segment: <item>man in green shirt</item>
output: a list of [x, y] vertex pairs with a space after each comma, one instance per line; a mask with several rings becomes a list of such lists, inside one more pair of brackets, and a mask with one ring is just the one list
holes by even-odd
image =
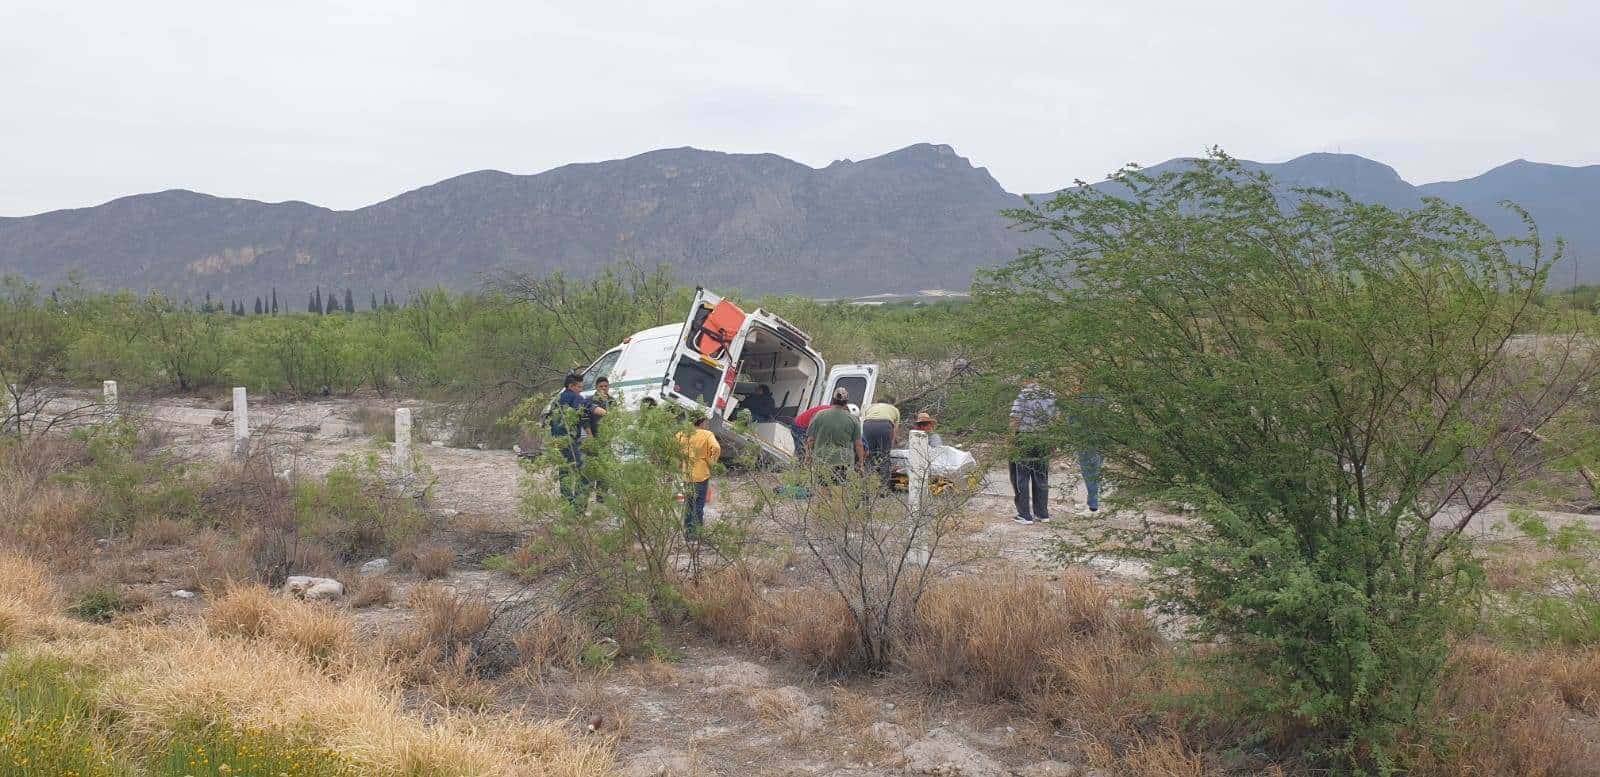
[[807, 446], [813, 462], [830, 470], [834, 479], [841, 483], [847, 480], [852, 469], [857, 469], [866, 456], [859, 422], [848, 410], [849, 396], [846, 390], [841, 388], [834, 393], [830, 408], [817, 415], [811, 422], [807, 430]]

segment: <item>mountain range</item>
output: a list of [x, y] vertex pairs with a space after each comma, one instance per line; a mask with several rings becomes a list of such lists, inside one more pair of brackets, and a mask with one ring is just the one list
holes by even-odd
[[[814, 168], [773, 154], [731, 154], [688, 148], [664, 149], [614, 161], [568, 165], [530, 176], [483, 170], [448, 179], [357, 210], [337, 211], [301, 202], [268, 203], [176, 190], [123, 197], [98, 206], [0, 219], [0, 269], [51, 286], [75, 272], [92, 286], [250, 299], [275, 286], [292, 298], [316, 286], [402, 293], [435, 285], [471, 289], [497, 268], [584, 272], [620, 259], [672, 264], [681, 280], [716, 288], [832, 295], [966, 288], [978, 268], [1003, 262], [1039, 237], [1014, 231], [998, 211], [1024, 205], [1023, 195], [1009, 193], [987, 172], [945, 145], [917, 144], [877, 157]], [[1546, 237], [1569, 240], [1569, 263], [1556, 272], [1557, 285], [1600, 279], [1600, 165], [1579, 168], [1515, 160], [1470, 179], [1413, 186], [1386, 165], [1354, 155], [1313, 153], [1280, 163], [1250, 163], [1286, 185], [1339, 188], [1364, 201], [1409, 208], [1431, 195], [1459, 203], [1509, 235], [1521, 222], [1497, 203], [1512, 200], [1531, 210]], [[1180, 158], [1152, 167], [1157, 171], [1185, 163]]]

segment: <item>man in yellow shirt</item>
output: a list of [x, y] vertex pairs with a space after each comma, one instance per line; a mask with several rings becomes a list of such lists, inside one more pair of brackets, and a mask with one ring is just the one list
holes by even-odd
[[876, 472], [884, 489], [888, 490], [891, 480], [891, 451], [898, 434], [900, 415], [894, 398], [890, 397], [868, 406], [861, 415], [861, 428], [869, 471]]
[[695, 417], [693, 432], [678, 434], [685, 454], [685, 475], [687, 482], [685, 492], [686, 510], [684, 519], [686, 536], [691, 539], [696, 538], [703, 523], [712, 465], [720, 458], [721, 448], [714, 434], [706, 428], [707, 418], [702, 415]]

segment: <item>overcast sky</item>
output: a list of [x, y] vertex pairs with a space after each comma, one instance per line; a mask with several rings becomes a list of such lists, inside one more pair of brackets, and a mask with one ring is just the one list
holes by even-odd
[[1312, 151], [1345, 151], [1388, 162], [1413, 183], [1468, 177], [1516, 157], [1567, 164], [1600, 163], [1600, 2], [1568, 2], [1225, 2], [812, 2], [792, 3], [452, 1], [225, 2], [0, 0], [0, 216], [90, 205], [127, 194], [174, 188], [275, 201], [297, 199], [340, 209], [359, 207], [459, 173], [490, 167], [520, 174], [682, 145], [734, 152], [773, 152], [817, 167], [839, 158], [863, 159], [917, 142], [948, 143], [1015, 192], [1054, 190], [1077, 178], [1096, 180], [1126, 161], [1153, 163], [1218, 144], [1237, 156], [1275, 162]]

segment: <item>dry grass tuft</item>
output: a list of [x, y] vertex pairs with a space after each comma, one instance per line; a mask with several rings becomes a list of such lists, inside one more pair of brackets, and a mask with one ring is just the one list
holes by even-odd
[[[331, 610], [292, 600], [263, 601], [260, 589], [240, 589], [224, 597], [233, 612], [222, 628], [267, 635], [263, 638], [221, 637], [188, 626], [111, 628], [84, 624], [55, 634], [55, 641], [12, 644], [6, 650], [20, 661], [48, 661], [92, 669], [104, 679], [86, 701], [98, 719], [110, 722], [103, 734], [134, 751], [170, 741], [176, 727], [213, 726], [289, 733], [311, 746], [333, 750], [355, 765], [358, 773], [382, 776], [468, 774], [498, 777], [533, 774], [572, 777], [598, 777], [617, 773], [606, 738], [576, 741], [567, 734], [567, 722], [459, 713], [460, 707], [486, 705], [485, 685], [471, 681], [450, 690], [451, 706], [423, 718], [408, 714], [398, 678], [380, 663], [358, 659], [331, 666], [319, 658], [351, 636]], [[54, 602], [43, 569], [24, 559], [0, 555], [0, 565], [16, 574], [0, 580], [0, 595], [24, 620], [16, 624], [25, 635], [52, 630], [52, 616], [33, 608]]]
[[249, 585], [237, 585], [227, 589], [222, 596], [213, 601], [211, 607], [205, 615], [206, 626], [211, 633], [221, 636], [236, 636], [246, 638], [258, 638], [266, 635], [278, 605], [272, 593], [261, 586]]
[[772, 593], [760, 600], [750, 618], [748, 636], [750, 643], [775, 655], [826, 671], [840, 671], [851, 665], [859, 655], [860, 647], [859, 637], [845, 603], [839, 597], [821, 589], [805, 588]]
[[1441, 739], [1414, 745], [1415, 760], [1411, 775], [1510, 774], [1540, 777], [1561, 777], [1593, 774], [1593, 765], [1600, 762], [1600, 751], [1577, 720], [1579, 710], [1595, 714], [1600, 682], [1600, 651], [1572, 652], [1543, 651], [1515, 652], [1490, 644], [1466, 644], [1456, 649], [1453, 668], [1440, 691], [1431, 726], [1447, 732]]
[[719, 640], [731, 643], [748, 642], [751, 637], [751, 623], [761, 599], [752, 571], [744, 565], [733, 565], [708, 576], [690, 590], [693, 619], [708, 633]]
[[153, 517], [135, 524], [131, 532], [131, 538], [139, 546], [149, 548], [177, 546], [193, 532], [193, 527], [183, 522], [166, 517]]
[[1073, 571], [1057, 583], [1040, 578], [1014, 575], [1003, 579], [960, 577], [930, 587], [917, 609], [912, 629], [901, 650], [900, 663], [910, 676], [932, 688], [957, 690], [981, 701], [1026, 702], [1036, 694], [1064, 685], [1073, 687], [1075, 693], [1112, 691], [1089, 684], [1127, 652], [1148, 653], [1156, 642], [1153, 626], [1121, 607], [1085, 573]]
[[462, 652], [471, 655], [477, 653], [480, 640], [493, 622], [495, 615], [494, 607], [485, 599], [465, 597], [435, 584], [412, 588], [408, 604], [416, 614], [411, 630], [401, 642], [401, 649], [423, 663], [454, 663]]
[[442, 545], [430, 544], [416, 549], [409, 561], [410, 567], [425, 580], [435, 580], [444, 578], [448, 575], [455, 561], [455, 553], [448, 547]]
[[355, 628], [349, 619], [330, 606], [276, 595], [261, 586], [243, 585], [233, 587], [213, 603], [204, 618], [208, 631], [218, 636], [268, 640], [305, 658], [324, 663], [349, 655], [356, 643]]
[[[1114, 749], [1093, 738], [1084, 748], [1086, 758], [1093, 767], [1121, 775], [1137, 775], [1141, 777], [1218, 777], [1230, 773], [1218, 764], [1213, 763], [1202, 753], [1196, 751], [1176, 736], [1164, 735], [1151, 738], [1138, 737], [1129, 745]], [[1266, 777], [1280, 776], [1285, 773], [1275, 766], [1256, 773]]]
[[529, 621], [512, 639], [520, 665], [536, 673], [542, 673], [552, 668], [561, 668], [574, 672], [581, 666], [586, 650], [597, 641], [598, 635], [587, 623], [554, 610], [541, 613]]
[[363, 608], [391, 603], [393, 596], [393, 586], [389, 581], [379, 576], [358, 577], [353, 584], [350, 594], [350, 602], [352, 607]]

